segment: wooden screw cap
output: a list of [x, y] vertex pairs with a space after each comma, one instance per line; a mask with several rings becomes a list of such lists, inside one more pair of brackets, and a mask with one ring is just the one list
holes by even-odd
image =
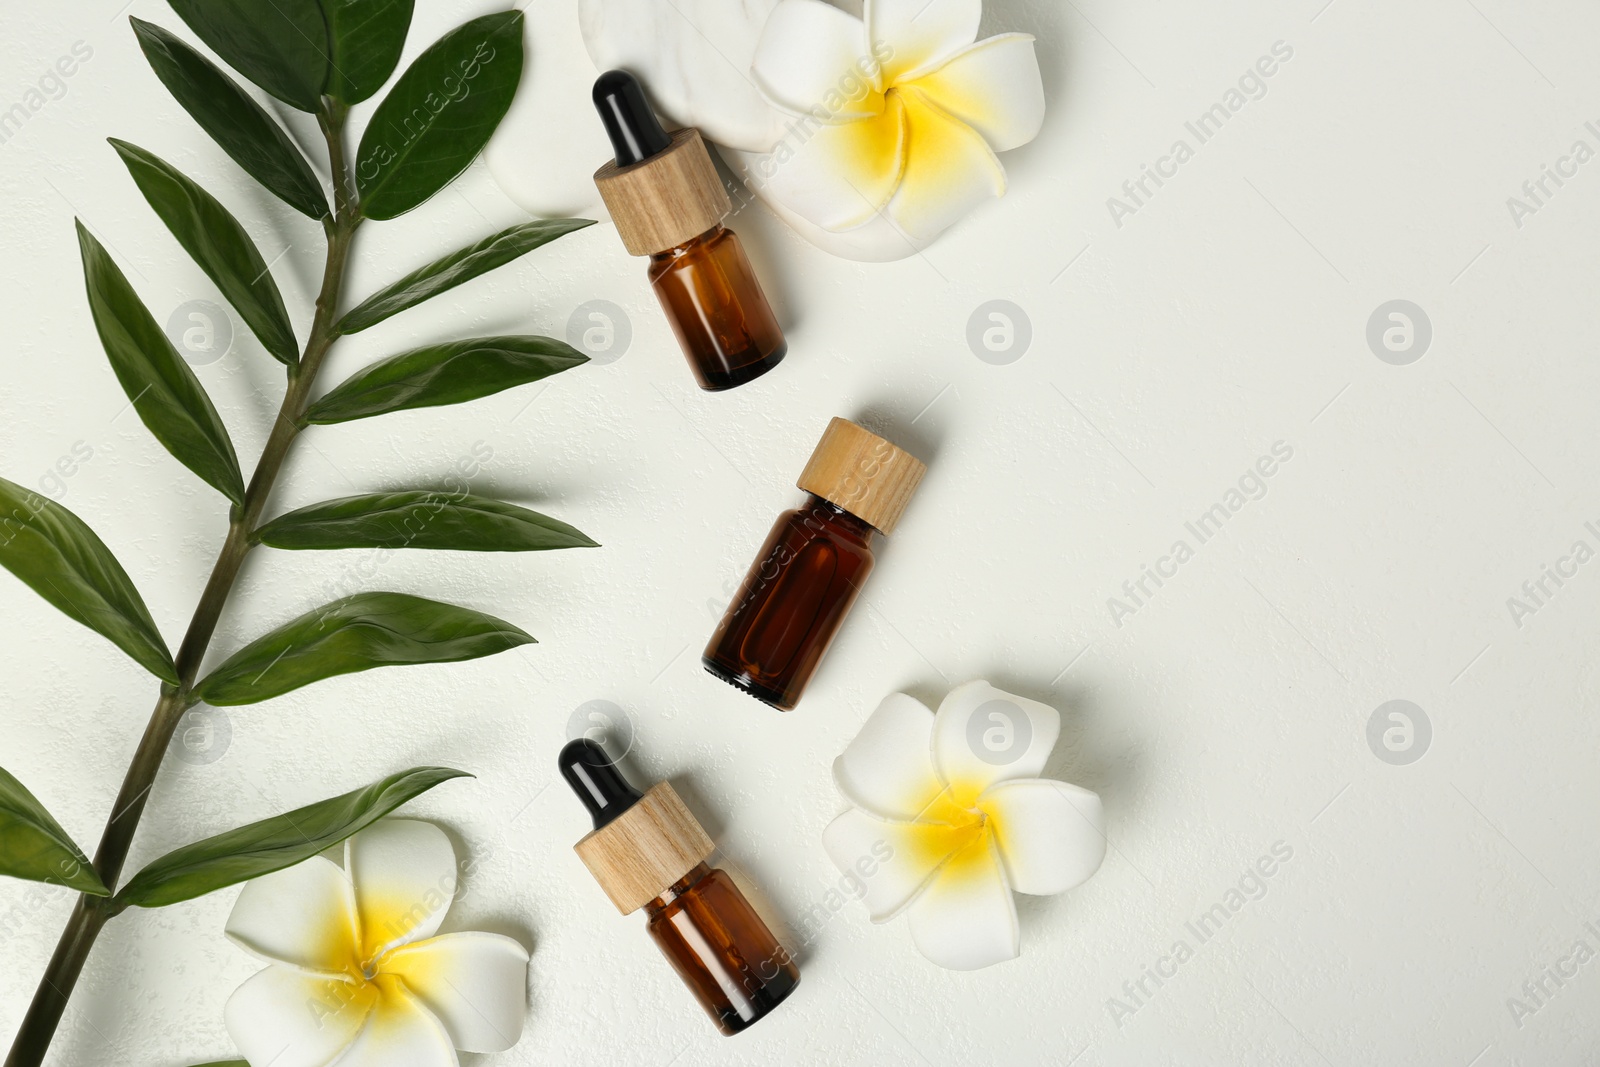
[[830, 501], [888, 535], [894, 529], [927, 469], [923, 463], [908, 453], [850, 421], [835, 416], [829, 424], [797, 482], [797, 487]]
[[595, 172], [595, 181], [628, 253], [639, 257], [676, 247], [716, 226], [731, 210], [731, 203], [697, 128], [687, 128], [672, 134], [670, 147], [638, 163], [619, 168], [615, 161], [609, 161]]
[[642, 798], [602, 828], [591, 832], [574, 846], [578, 855], [621, 913], [628, 914], [654, 899], [711, 855], [716, 847], [669, 783], [662, 781], [650, 788]]

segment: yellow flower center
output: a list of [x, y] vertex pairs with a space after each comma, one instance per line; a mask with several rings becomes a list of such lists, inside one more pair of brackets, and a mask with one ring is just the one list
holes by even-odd
[[915, 850], [915, 860], [929, 869], [944, 863], [946, 870], [952, 870], [956, 864], [964, 867], [983, 862], [989, 855], [987, 842], [990, 835], [998, 835], [1000, 829], [997, 820], [975, 803], [982, 788], [975, 783], [957, 782], [948, 784], [919, 814], [910, 837], [910, 847]]

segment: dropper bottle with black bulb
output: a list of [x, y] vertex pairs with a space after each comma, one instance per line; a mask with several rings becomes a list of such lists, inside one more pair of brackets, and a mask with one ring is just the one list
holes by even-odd
[[781, 361], [787, 349], [785, 339], [737, 236], [721, 224], [732, 206], [698, 129], [689, 128], [666, 134], [646, 99], [639, 81], [623, 70], [602, 73], [593, 87], [593, 99], [612, 144], [616, 158], [596, 171], [595, 181], [629, 254], [650, 257], [649, 279], [702, 389], [717, 391], [735, 387], [762, 375]]
[[800, 980], [797, 966], [726, 872], [707, 864], [716, 847], [668, 781], [659, 782], [640, 794], [598, 742], [582, 737], [565, 745], [558, 758], [560, 772], [590, 813], [595, 829], [579, 841], [574, 849], [620, 912], [627, 915], [643, 906], [648, 917], [646, 930], [723, 1034], [737, 1034], [768, 1014], [794, 990]]

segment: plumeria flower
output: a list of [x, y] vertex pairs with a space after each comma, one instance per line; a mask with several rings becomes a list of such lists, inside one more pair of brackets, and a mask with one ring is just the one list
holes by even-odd
[[1020, 953], [1019, 925], [1012, 892], [1043, 895], [1060, 893], [1086, 880], [1098, 868], [1105, 854], [1104, 817], [1099, 796], [1081, 787], [1039, 777], [1059, 734], [1059, 714], [1047, 705], [1008, 694], [979, 679], [950, 691], [935, 714], [911, 696], [895, 693], [883, 701], [832, 767], [837, 786], [854, 807], [834, 820], [824, 832], [824, 848], [840, 870], [864, 886], [863, 899], [875, 924], [906, 913], [914, 945], [930, 960], [948, 969], [973, 970], [1014, 958]]
[[747, 179], [782, 213], [791, 212], [824, 232], [839, 233], [870, 227], [893, 229], [902, 248], [921, 247], [984, 200], [1005, 193], [1007, 174], [995, 154], [1030, 142], [1041, 129], [1046, 103], [1031, 34], [1009, 33], [977, 41], [982, 0], [865, 0], [863, 20], [820, 0], [781, 0], [764, 26], [751, 67], [752, 78], [774, 104], [793, 116], [785, 136], [765, 155], [741, 154]]
[[446, 834], [430, 822], [387, 818], [346, 841], [343, 868], [322, 855], [248, 883], [235, 904], [225, 931], [236, 944], [270, 964], [238, 988], [226, 1004], [225, 1023], [241, 1054], [256, 1067], [457, 1067], [457, 1051], [491, 1052], [509, 1049], [520, 1037], [525, 1013], [528, 952], [512, 938], [488, 933], [436, 934], [456, 889], [456, 855]]

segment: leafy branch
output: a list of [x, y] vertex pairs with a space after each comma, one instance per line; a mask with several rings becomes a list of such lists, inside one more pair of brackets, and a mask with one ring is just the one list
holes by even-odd
[[307, 427], [472, 400], [571, 369], [585, 358], [559, 340], [534, 336], [479, 337], [432, 345], [380, 360], [313, 400], [319, 370], [338, 337], [363, 330], [590, 223], [572, 218], [517, 225], [414, 271], [340, 314], [353, 239], [365, 221], [396, 218], [429, 200], [471, 164], [509, 108], [523, 69], [522, 15], [509, 10], [473, 19], [433, 43], [403, 72], [375, 109], [352, 161], [344, 143], [349, 108], [374, 96], [393, 75], [410, 28], [413, 0], [168, 0], [190, 30], [237, 72], [279, 101], [316, 117], [329, 157], [326, 185], [280, 124], [230, 75], [167, 29], [133, 18], [134, 35], [158, 78], [188, 113], [249, 176], [323, 229], [327, 256], [312, 324], [301, 346], [271, 272], [246, 230], [219, 200], [154, 153], [124, 141], [110, 140], [148, 204], [287, 374], [283, 404], [247, 482], [226, 426], [201, 385], [108, 252], [80, 221], [77, 229], [90, 311], [113, 372], [145, 426], [174, 458], [228, 501], [229, 530], [175, 656], [126, 571], [91, 528], [67, 508], [0, 478], [0, 563], [61, 611], [113, 643], [158, 679], [160, 694], [91, 861], [22, 782], [0, 768], [0, 875], [71, 887], [79, 897], [7, 1059], [6, 1067], [40, 1065], [95, 940], [106, 923], [128, 907], [163, 907], [289, 866], [333, 846], [419, 794], [464, 772], [415, 767], [360, 789], [184, 846], [122, 881], [123, 867], [157, 773], [182, 714], [196, 704], [249, 705], [336, 675], [395, 665], [453, 662], [488, 656], [534, 640], [515, 625], [471, 609], [393, 592], [360, 592], [314, 610], [252, 641], [203, 676], [200, 670], [244, 559], [257, 545], [286, 550], [376, 547], [486, 551], [532, 551], [594, 546], [592, 539], [557, 519], [483, 496], [418, 490], [354, 496], [315, 504], [263, 522], [269, 497], [296, 440]]

